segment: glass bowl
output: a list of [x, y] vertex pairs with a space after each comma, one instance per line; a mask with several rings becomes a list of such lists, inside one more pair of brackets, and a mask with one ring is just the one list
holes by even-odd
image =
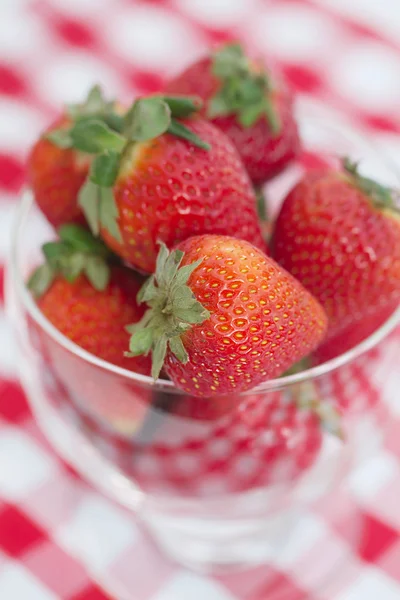
[[[375, 333], [350, 351], [325, 363], [302, 372], [270, 381], [243, 395], [240, 403], [230, 398], [219, 399], [219, 411], [210, 410], [210, 401], [190, 398], [165, 380], [157, 381], [111, 365], [86, 352], [61, 335], [41, 314], [24, 284], [32, 268], [41, 260], [40, 245], [54, 237], [54, 233], [34, 205], [31, 192], [25, 191], [18, 214], [7, 278], [7, 304], [19, 347], [21, 380], [38, 421], [57, 451], [85, 477], [113, 499], [135, 512], [168, 556], [191, 568], [203, 571], [244, 567], [274, 559], [296, 543], [296, 524], [304, 513], [333, 493], [358, 464], [376, 452], [382, 442], [387, 419], [386, 411], [380, 398], [363, 393], [363, 386], [377, 369], [390, 368], [374, 348], [385, 339], [400, 321], [399, 309]], [[305, 152], [302, 160], [268, 186], [266, 192], [272, 212], [276, 211], [282, 198], [312, 156], [348, 155], [361, 161], [362, 171], [389, 185], [399, 185], [396, 171], [365, 138], [354, 130], [343, 118], [310, 99], [304, 98], [298, 101], [297, 111]], [[327, 408], [334, 406], [343, 410], [344, 441], [319, 426], [311, 410], [295, 408], [298, 403], [312, 404], [315, 399], [323, 401]]]

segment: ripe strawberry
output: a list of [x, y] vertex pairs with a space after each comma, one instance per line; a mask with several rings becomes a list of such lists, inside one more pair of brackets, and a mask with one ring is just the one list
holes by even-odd
[[250, 61], [245, 55], [240, 44], [230, 43], [223, 46], [211, 55], [196, 62], [167, 84], [168, 93], [193, 94], [202, 98], [205, 102], [204, 115], [228, 135], [237, 147], [252, 181], [258, 185], [270, 179], [283, 170], [298, 154], [300, 145], [296, 122], [293, 113], [293, 102], [291, 94], [281, 82], [273, 81], [267, 73], [264, 65]]
[[91, 156], [85, 152], [78, 151], [74, 149], [68, 133], [73, 124], [90, 117], [95, 117], [117, 128], [120, 119], [114, 112], [114, 104], [103, 99], [100, 89], [96, 86], [90, 92], [85, 103], [68, 107], [66, 113], [54, 123], [36, 143], [32, 149], [28, 160], [28, 180], [34, 194], [36, 202], [48, 220], [55, 228], [65, 223], [75, 221], [84, 221], [81, 209], [77, 203], [78, 192], [86, 179], [91, 162]]
[[225, 236], [205, 235], [191, 238], [182, 243], [170, 254], [163, 244], [157, 260], [156, 273], [144, 284], [137, 301], [148, 303], [149, 308], [141, 322], [130, 329], [133, 334], [129, 349], [134, 356], [152, 351], [153, 362], [152, 375], [157, 378], [165, 359], [165, 370], [175, 384], [195, 396], [212, 396], [243, 392], [270, 378], [276, 377], [315, 348], [322, 339], [326, 328], [326, 316], [319, 304], [297, 281], [263, 253], [248, 242]]
[[29, 282], [29, 287], [38, 299], [37, 302], [40, 309], [50, 322], [63, 334], [75, 343], [96, 356], [119, 366], [145, 374], [150, 373], [150, 360], [143, 356], [133, 361], [123, 355], [130, 337], [124, 328], [130, 323], [137, 321], [142, 317], [144, 311], [135, 301], [141, 283], [135, 274], [125, 268], [106, 264], [110, 253], [101, 242], [93, 238], [89, 232], [75, 225], [65, 225], [60, 228], [60, 241], [50, 242], [42, 247], [47, 261], [34, 272]]
[[160, 239], [169, 245], [173, 245], [195, 234], [213, 232], [245, 238], [265, 249], [258, 222], [253, 189], [235, 148], [226, 136], [211, 124], [193, 115], [198, 110], [198, 101], [192, 98], [178, 97], [153, 97], [137, 100], [125, 117], [122, 134], [116, 133], [98, 121], [90, 120], [77, 124], [70, 133], [76, 148], [97, 154], [93, 162], [89, 179], [80, 192], [80, 203], [95, 235], [100, 232], [109, 247], [133, 266], [145, 272], [153, 272], [158, 250], [157, 243]]
[[[350, 328], [361, 325], [365, 329], [365, 322], [378, 322], [385, 311], [392, 310], [400, 298], [400, 219], [396, 205], [394, 192], [359, 174], [355, 165], [344, 159], [342, 170], [327, 169], [311, 171], [294, 187], [285, 200], [277, 220], [274, 233], [274, 258], [297, 278], [320, 302], [325, 309], [329, 320], [329, 327], [326, 343], [342, 334], [350, 340]], [[341, 351], [347, 348], [338, 342]]]

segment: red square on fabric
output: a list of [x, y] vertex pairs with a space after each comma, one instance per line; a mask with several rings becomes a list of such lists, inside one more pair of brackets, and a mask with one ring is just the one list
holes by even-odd
[[358, 552], [362, 559], [368, 562], [376, 562], [383, 553], [387, 551], [390, 547], [398, 541], [400, 535], [394, 529], [382, 522], [367, 514], [365, 514], [363, 520], [363, 525], [361, 529], [361, 537]]
[[22, 390], [21, 386], [14, 382], [10, 381], [0, 381], [0, 416], [12, 423], [19, 423], [29, 416], [30, 412], [25, 395]]
[[39, 529], [29, 518], [24, 515], [15, 507], [6, 505], [0, 515], [0, 548], [6, 553], [14, 557], [19, 557], [23, 554], [30, 548], [39, 543], [45, 536], [44, 532]]
[[65, 18], [60, 18], [54, 25], [57, 32], [65, 42], [73, 46], [76, 46], [84, 48], [90, 48], [95, 45], [95, 37], [87, 25], [79, 21]]
[[[24, 181], [25, 174], [25, 170], [24, 166], [20, 160], [13, 156], [1, 153], [0, 154], [0, 187], [10, 193], [19, 191]], [[1, 80], [1, 72], [0, 75], [0, 87], [2, 83]], [[1, 96], [1, 89], [0, 94]]]
[[276, 573], [271, 580], [266, 582], [264, 586], [259, 587], [248, 600], [265, 600], [269, 598], [282, 598], [282, 600], [310, 600], [310, 595], [297, 587], [295, 583], [282, 574]]
[[227, 575], [216, 576], [216, 579], [222, 583], [234, 596], [241, 599], [252, 600], [312, 600], [310, 595], [301, 590], [297, 585], [286, 576], [269, 565], [259, 565], [257, 567]]
[[49, 589], [53, 591], [58, 598], [68, 598], [88, 587], [88, 575], [83, 565], [61, 548], [54, 544], [52, 540], [48, 540], [25, 554], [23, 560], [25, 565], [40, 581], [44, 582]]
[[5, 64], [0, 64], [0, 94], [9, 95], [19, 95], [25, 93], [25, 83], [19, 73], [10, 66]]
[[112, 597], [98, 587], [93, 585], [88, 587], [84, 590], [71, 598], [71, 600], [112, 600]]

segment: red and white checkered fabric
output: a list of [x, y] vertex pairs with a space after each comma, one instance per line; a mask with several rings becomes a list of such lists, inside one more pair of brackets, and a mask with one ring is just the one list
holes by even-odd
[[[400, 415], [398, 357], [400, 333], [393, 334], [381, 351], [393, 365], [390, 377], [376, 375], [373, 385], [355, 370], [353, 388], [375, 399], [378, 392], [394, 415], [384, 450], [352, 474], [345, 486], [326, 504], [303, 517], [298, 526], [299, 546], [287, 549], [272, 567], [259, 567], [249, 572], [215, 578], [200, 577], [171, 564], [154, 549], [131, 515], [94, 491], [53, 453], [36, 426], [15, 377], [17, 358], [2, 308], [0, 313], [0, 600], [100, 600], [107, 597], [125, 600], [354, 600], [398, 600], [400, 596], [400, 460]], [[101, 82], [110, 93], [128, 101], [137, 91], [158, 89], [166, 76], [178, 70], [210, 44], [235, 36], [277, 62], [297, 90], [312, 94], [349, 114], [359, 125], [371, 127], [378, 145], [400, 165], [400, 6], [393, 0], [54, 0], [2, 0], [0, 8], [0, 277], [1, 281], [17, 193], [24, 178], [24, 157], [35, 136], [65, 101], [79, 101], [92, 83]], [[328, 568], [337, 557], [337, 577], [327, 580]]]

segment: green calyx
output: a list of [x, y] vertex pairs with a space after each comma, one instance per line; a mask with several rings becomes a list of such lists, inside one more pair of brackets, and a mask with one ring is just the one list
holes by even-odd
[[59, 240], [44, 244], [42, 248], [45, 259], [45, 263], [36, 269], [28, 281], [28, 287], [35, 297], [40, 297], [47, 291], [57, 276], [61, 276], [72, 283], [83, 273], [97, 291], [102, 291], [107, 287], [110, 277], [109, 261], [113, 255], [101, 241], [93, 237], [91, 233], [84, 228], [74, 224], [66, 224], [59, 228]]
[[90, 89], [86, 99], [83, 103], [68, 105], [66, 108], [66, 113], [73, 125], [53, 130], [45, 134], [45, 138], [61, 148], [72, 148], [76, 147], [74, 138], [71, 133], [75, 126], [88, 120], [94, 120], [99, 121], [112, 130], [118, 132], [122, 131], [123, 122], [123, 118], [116, 110], [116, 105], [115, 101], [107, 101], [104, 97], [100, 86], [96, 85]]
[[400, 214], [400, 208], [397, 202], [397, 195], [394, 189], [381, 185], [372, 179], [360, 175], [357, 162], [353, 162], [348, 158], [346, 157], [342, 159], [342, 166], [344, 170], [351, 178], [351, 180], [356, 186], [360, 190], [370, 198], [374, 206], [378, 209], [387, 209]]
[[211, 100], [208, 107], [208, 117], [213, 118], [219, 116], [236, 115], [238, 122], [244, 127], [250, 127], [261, 118], [265, 117], [274, 136], [279, 133], [281, 126], [278, 115], [273, 105], [271, 83], [266, 73], [255, 71], [240, 44], [226, 44], [222, 49], [213, 54], [212, 71], [221, 83], [221, 88]]
[[114, 123], [99, 110], [96, 114], [92, 106], [90, 112], [82, 108], [75, 111], [78, 116], [68, 130], [58, 130], [49, 134], [53, 142], [66, 147], [70, 147], [93, 156], [88, 178], [79, 193], [78, 202], [94, 234], [98, 235], [101, 228], [105, 227], [118, 242], [123, 242], [117, 221], [119, 216], [112, 189], [119, 173], [120, 163], [126, 149], [133, 144], [150, 140], [167, 133], [186, 140], [205, 151], [211, 147], [177, 119], [189, 117], [201, 109], [201, 100], [196, 97], [174, 96], [155, 96], [136, 100], [123, 117], [119, 117], [119, 121]]
[[180, 267], [184, 253], [178, 250], [169, 252], [165, 244], [161, 244], [157, 260], [155, 274], [149, 277], [139, 292], [137, 299], [139, 303], [146, 303], [149, 308], [139, 323], [127, 327], [131, 334], [128, 356], [136, 356], [152, 352], [152, 378], [157, 379], [160, 374], [168, 348], [180, 362], [184, 363], [188, 362], [188, 356], [181, 338], [194, 325], [199, 324], [209, 318], [210, 314], [196, 299], [191, 289], [187, 284], [190, 276], [199, 265], [202, 260]]

